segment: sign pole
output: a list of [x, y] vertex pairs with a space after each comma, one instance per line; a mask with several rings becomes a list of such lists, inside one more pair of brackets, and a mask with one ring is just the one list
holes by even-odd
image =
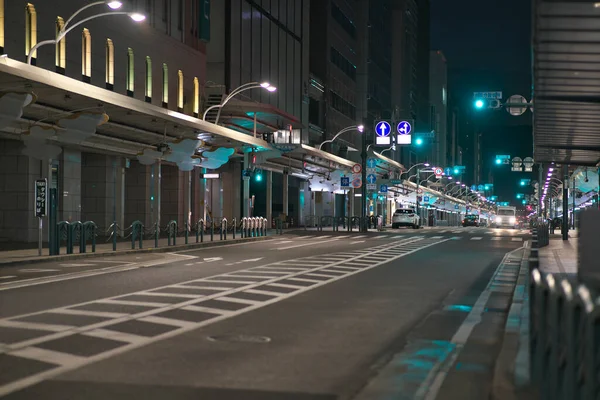
[[361, 217], [360, 232], [368, 232], [366, 221], [367, 194], [366, 185], [366, 173], [367, 151], [367, 142], [366, 133], [363, 133], [362, 138], [361, 165], [362, 169], [361, 174], [362, 183], [361, 190]]
[[38, 179], [35, 181], [34, 192], [34, 214], [38, 219], [38, 255], [41, 256], [42, 254], [43, 228], [43, 218], [46, 214], [47, 210], [47, 179]]
[[38, 217], [39, 222], [38, 239], [38, 256], [42, 256], [42, 250], [43, 230], [43, 221], [42, 217]]
[[420, 213], [419, 204], [419, 194], [420, 174], [420, 168], [417, 168], [417, 172], [416, 189], [416, 211], [418, 218], [419, 216], [418, 223], [418, 227], [420, 227], [421, 223]]

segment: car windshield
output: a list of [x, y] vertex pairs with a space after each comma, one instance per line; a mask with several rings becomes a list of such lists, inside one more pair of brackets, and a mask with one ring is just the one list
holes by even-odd
[[498, 210], [498, 215], [505, 216], [514, 216], [514, 212], [515, 211], [506, 209], [507, 210], [500, 209], [502, 210]]
[[414, 212], [413, 210], [405, 209], [399, 209], [395, 211], [395, 214], [413, 214]]
[[464, 218], [466, 219], [473, 220], [477, 220], [479, 217], [475, 215], [468, 215]]

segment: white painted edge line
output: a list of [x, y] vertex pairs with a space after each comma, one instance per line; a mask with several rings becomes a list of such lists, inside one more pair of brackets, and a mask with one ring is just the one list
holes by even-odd
[[[186, 298], [192, 299], [195, 298], [201, 298], [205, 296], [201, 295], [185, 294], [177, 293], [155, 292], [149, 291], [145, 291], [143, 292], [136, 292], [135, 295], [149, 296], [168, 297], [172, 297], [177, 298], [177, 297], [185, 299]], [[153, 290], [155, 289], [150, 289]]]
[[242, 292], [245, 293], [255, 294], [264, 295], [278, 297], [279, 297], [283, 294], [281, 292], [277, 292], [264, 290], [254, 289], [249, 289]]
[[77, 315], [94, 317], [113, 318], [118, 318], [130, 315], [126, 313], [108, 312], [92, 311], [73, 309], [69, 309], [65, 308], [63, 309], [59, 309], [51, 310], [50, 313], [70, 315]]
[[[169, 305], [169, 303], [150, 302], [138, 301], [121, 300], [115, 299], [100, 299], [89, 302], [86, 302], [85, 305], [98, 302], [99, 303], [113, 304], [122, 305], [143, 306], [150, 307], [164, 307]], [[79, 305], [73, 305], [69, 307], [74, 307]]]
[[[226, 277], [243, 278], [262, 279], [266, 280], [275, 278], [279, 277], [276, 275], [272, 276], [262, 275], [245, 275], [245, 270], [244, 272], [240, 272], [239, 276], [237, 273], [238, 272], [234, 272], [224, 275]], [[244, 275], [241, 274], [244, 273]]]
[[[301, 278], [291, 277], [286, 279], [287, 280], [303, 282], [312, 283], [317, 283], [321, 282], [321, 280], [309, 279]], [[305, 276], [304, 274], [303, 276]]]
[[276, 275], [285, 275], [289, 274], [289, 271], [283, 272], [285, 271], [276, 271], [272, 270], [262, 271], [256, 270], [254, 271], [250, 270], [246, 270], [245, 269], [244, 274], [252, 274], [249, 276], [257, 277], [261, 277], [273, 274]]
[[204, 290], [223, 291], [235, 289], [232, 287], [228, 287], [206, 286], [196, 286], [191, 284], [195, 282], [190, 282], [184, 285], [180, 284], [170, 286], [175, 288], [190, 289], [200, 289]]
[[356, 244], [365, 243], [365, 240], [360, 240], [362, 241], [355, 241], [348, 243], [352, 245]]
[[270, 250], [276, 250], [278, 251], [291, 249], [301, 247], [313, 245], [319, 245], [330, 242], [337, 241], [340, 239], [334, 238], [333, 239], [325, 240], [320, 240], [315, 242], [305, 243], [289, 246], [281, 247], [277, 248], [273, 248]]
[[523, 247], [507, 252], [504, 257], [494, 272], [487, 285], [478, 298], [468, 315], [452, 337], [451, 342], [456, 345], [455, 349], [445, 360], [439, 361], [432, 369], [417, 391], [415, 398], [427, 400], [435, 400], [438, 396], [440, 390], [449, 372], [475, 327], [481, 322], [485, 307], [492, 293], [491, 287], [498, 273], [512, 254], [523, 249]]
[[492, 237], [491, 240], [494, 241], [498, 241], [502, 240], [502, 237], [499, 237], [495, 236], [497, 237]]
[[[273, 283], [255, 283], [253, 287], [269, 285], [295, 288], [294, 292], [283, 294], [279, 297], [252, 305], [233, 312], [228, 315], [219, 316], [199, 323], [192, 323], [188, 326], [149, 338], [144, 341], [123, 346], [89, 357], [82, 361], [68, 366], [63, 366], [26, 377], [0, 387], [0, 397], [35, 384], [47, 379], [61, 374], [67, 371], [121, 354], [139, 347], [178, 335], [185, 332], [218, 322], [227, 318], [258, 309], [307, 291], [362, 272], [382, 265], [388, 262], [449, 240], [447, 239], [431, 243], [427, 243], [421, 247], [381, 263], [325, 281], [306, 287]], [[182, 304], [170, 305], [166, 309], [150, 310], [145, 313], [159, 313], [169, 309], [180, 308], [189, 304]], [[63, 332], [45, 337], [41, 341], [47, 341], [72, 334], [72, 332]], [[84, 327], [91, 330], [106, 325], [110, 325], [120, 322], [116, 321], [110, 321]], [[17, 344], [23, 347], [33, 345], [39, 338]], [[236, 291], [242, 291], [253, 288], [244, 288], [232, 289], [232, 294]], [[69, 306], [74, 307], [96, 302], [94, 301]], [[137, 320], [144, 317], [144, 313], [136, 315]], [[23, 314], [12, 318], [24, 318]], [[423, 238], [405, 242], [411, 243]], [[50, 310], [46, 310], [34, 314], [40, 314]], [[222, 294], [215, 294], [214, 297], [222, 296]], [[406, 243], [392, 245], [400, 246]], [[296, 272], [297, 276], [303, 272]], [[79, 333], [84, 329], [80, 328]]]
[[[177, 254], [191, 252], [209, 250], [220, 248], [239, 246], [244, 246], [252, 245], [255, 243], [264, 243], [269, 242], [271, 243], [275, 241], [281, 239], [274, 238], [265, 239], [258, 241], [250, 241], [239, 243], [235, 243], [224, 245], [203, 247], [191, 249], [181, 250], [171, 253], [173, 254]], [[203, 243], [211, 243], [206, 241]]]
[[5, 279], [9, 279], [16, 278], [18, 277], [14, 275], [11, 275], [7, 276], [0, 276], [0, 280]]
[[363, 269], [358, 267], [339, 266], [335, 266], [328, 269], [334, 268], [337, 269], [342, 269], [354, 271], [356, 270]]
[[75, 326], [54, 324], [50, 324], [31, 322], [12, 320], [0, 320], [0, 327], [15, 328], [46, 331], [55, 332], [61, 332], [69, 330], [75, 328]]
[[203, 312], [218, 315], [227, 315], [231, 314], [231, 311], [230, 311], [202, 306], [191, 305], [180, 308], [183, 310], [197, 312]]
[[10, 353], [11, 355], [24, 358], [40, 361], [61, 366], [69, 366], [85, 362], [86, 358], [66, 353], [55, 351], [34, 347], [28, 347]]
[[475, 241], [484, 239], [481, 237], [472, 237], [471, 240]]
[[143, 317], [136, 320], [150, 323], [166, 325], [178, 327], [183, 328], [189, 328], [194, 327], [197, 323], [192, 322], [174, 319], [162, 317], [154, 316]]
[[242, 304], [255, 305], [263, 302], [261, 301], [251, 300], [224, 296], [223, 297], [219, 297], [214, 300], [229, 302]]
[[271, 283], [264, 285], [267, 286], [272, 286], [285, 288], [296, 289], [300, 289], [305, 288], [305, 286], [301, 286], [295, 285], [278, 283], [274, 282], [275, 283]]
[[[303, 276], [316, 277], [332, 278], [336, 276], [334, 275], [330, 275], [315, 273], [308, 273], [303, 275]], [[348, 271], [344, 272], [347, 273], [347, 272]]]
[[203, 280], [205, 281], [204, 282], [224, 283], [243, 284], [252, 284], [257, 282], [255, 281], [241, 281], [222, 279], [207, 279], [209, 278]]

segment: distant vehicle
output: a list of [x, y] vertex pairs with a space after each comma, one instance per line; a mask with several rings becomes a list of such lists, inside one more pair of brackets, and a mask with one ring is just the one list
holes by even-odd
[[414, 209], [410, 208], [401, 208], [396, 210], [392, 218], [392, 229], [396, 229], [402, 226], [408, 226], [417, 229], [419, 226], [420, 217], [416, 214]]
[[512, 206], [498, 206], [494, 226], [500, 228], [505, 227], [516, 228], [517, 224], [516, 213], [516, 207]]
[[472, 226], [478, 227], [480, 226], [479, 219], [479, 215], [467, 214], [463, 220], [462, 221], [462, 225], [463, 227]]

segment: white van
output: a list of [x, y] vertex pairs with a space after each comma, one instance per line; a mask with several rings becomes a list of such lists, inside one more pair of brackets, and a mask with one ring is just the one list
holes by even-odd
[[417, 230], [419, 226], [420, 217], [416, 214], [414, 209], [410, 208], [400, 208], [396, 210], [392, 218], [392, 229], [400, 228], [398, 227], [403, 226], [410, 226]]

